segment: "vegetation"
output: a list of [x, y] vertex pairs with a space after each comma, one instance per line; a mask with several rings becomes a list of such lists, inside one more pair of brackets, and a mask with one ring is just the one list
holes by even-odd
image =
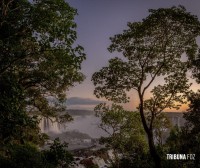
[[[184, 62], [181, 58], [184, 53], [192, 58], [196, 54], [197, 48], [196, 38], [200, 32], [200, 24], [196, 16], [194, 16], [187, 12], [183, 6], [165, 9], [161, 8], [157, 10], [150, 10], [150, 15], [141, 22], [128, 23], [128, 29], [122, 33], [110, 38], [112, 43], [108, 49], [111, 52], [121, 52], [125, 58], [122, 59], [117, 57], [109, 60], [109, 64], [108, 67], [103, 67], [100, 71], [93, 74], [92, 80], [96, 87], [94, 93], [97, 97], [104, 97], [109, 100], [119, 103], [123, 103], [128, 102], [127, 92], [133, 89], [138, 93], [139, 103], [138, 109], [139, 111], [143, 127], [146, 133], [148, 140], [149, 150], [156, 167], [162, 168], [161, 157], [154, 143], [154, 126], [156, 118], [167, 108], [179, 108], [180, 104], [184, 103], [184, 99], [188, 92], [190, 85], [186, 76], [188, 66], [188, 62]], [[156, 79], [164, 79], [165, 84], [156, 86], [151, 90], [152, 96], [148, 99], [146, 99], [147, 91]]]
[[180, 128], [176, 127], [172, 129], [169, 137], [168, 138], [164, 147], [167, 153], [178, 153], [183, 154], [181, 153], [191, 154], [195, 154], [195, 160], [176, 161], [174, 161], [170, 163], [170, 161], [166, 162], [168, 166], [175, 167], [200, 167], [199, 159], [200, 157], [200, 148], [199, 144], [200, 140], [200, 130], [198, 124], [199, 126], [199, 103], [200, 97], [199, 90], [197, 93], [193, 93], [188, 97], [190, 102], [188, 112], [184, 114], [184, 118], [186, 119], [186, 124], [182, 127]]
[[[1, 167], [17, 168], [38, 167], [55, 167], [60, 165], [60, 160], [64, 163], [69, 164], [71, 157], [67, 152], [64, 146], [56, 140], [50, 150], [45, 152], [39, 151], [38, 146], [43, 144], [47, 136], [41, 133], [38, 125], [40, 117], [55, 117], [59, 122], [68, 121], [72, 119], [65, 111], [65, 107], [63, 104], [66, 98], [66, 91], [76, 83], [80, 82], [84, 79], [84, 75], [80, 72], [81, 64], [85, 57], [82, 47], [74, 44], [76, 40], [76, 24], [73, 17], [77, 14], [76, 10], [71, 7], [63, 0], [35, 0], [31, 1], [25, 0], [16, 1], [10, 0], [2, 0], [0, 4], [0, 80], [0, 143]], [[44, 155], [49, 164], [45, 166]]]
[[32, 144], [18, 144], [10, 145], [7, 149], [7, 154], [5, 155], [0, 154], [0, 167], [7, 168], [42, 168], [40, 167], [48, 168], [63, 167], [67, 168], [69, 164], [73, 161], [73, 157], [72, 156], [66, 149], [67, 145], [65, 144], [61, 144], [59, 140], [60, 139], [55, 139], [53, 144], [51, 145], [49, 150], [47, 150], [39, 151], [38, 147]]
[[118, 154], [122, 154], [125, 157], [135, 156], [134, 160], [138, 160], [137, 154], [147, 153], [147, 145], [145, 139], [145, 135], [144, 130], [141, 124], [141, 119], [140, 121], [139, 113], [135, 112], [132, 112], [124, 110], [122, 106], [114, 104], [110, 107], [103, 103], [104, 104], [100, 104], [95, 108], [96, 114], [101, 120], [99, 127], [108, 133], [108, 137], [102, 137], [100, 140], [101, 143], [106, 145], [108, 148], [112, 148], [114, 151], [115, 158], [114, 163], [115, 167], [119, 167], [120, 161], [120, 157], [119, 159]]
[[51, 115], [55, 117], [58, 112], [63, 112], [62, 102], [66, 96], [66, 90], [76, 82], [81, 82], [84, 77], [82, 73], [80, 73], [81, 63], [85, 58], [85, 55], [81, 46], [74, 47], [74, 43], [76, 39], [76, 25], [73, 20], [73, 19], [76, 14], [76, 10], [70, 7], [65, 1], [61, 0], [51, 1], [53, 0], [44, 0], [46, 1], [36, 0], [31, 3], [25, 0], [21, 1], [14, 1], [10, 0], [1, 2], [1, 11], [0, 29], [1, 33], [0, 42], [0, 46], [1, 50], [0, 59], [1, 70], [0, 71], [1, 79], [8, 78], [14, 80], [11, 82], [15, 87], [14, 82], [16, 82], [17, 87], [21, 88], [26, 111], [30, 114], [36, 114], [46, 116]]
[[[200, 167], [200, 148], [199, 144], [200, 140], [200, 131], [199, 126], [200, 116], [200, 90], [196, 91], [198, 92], [191, 91], [187, 96], [187, 98], [189, 103], [189, 107], [187, 111], [184, 115], [186, 122], [184, 126], [180, 128], [176, 127], [172, 129], [170, 134], [164, 147], [167, 153], [182, 153], [195, 154], [195, 160], [178, 161], [168, 162], [165, 161], [165, 165], [169, 167]], [[192, 69], [192, 76], [196, 79], [197, 83], [200, 83], [199, 68], [200, 70], [199, 57], [199, 49], [197, 52], [192, 54], [193, 55], [189, 55], [189, 68]]]
[[132, 149], [141, 151], [139, 150], [145, 149], [146, 144], [144, 131], [141, 124], [141, 121], [137, 112], [132, 112], [124, 110], [122, 106], [114, 104], [110, 107], [105, 104], [100, 104], [95, 108], [96, 114], [101, 120], [99, 127], [108, 133], [109, 137], [103, 137], [101, 141], [114, 149], [115, 149], [119, 151], [123, 154], [131, 153], [135, 153], [136, 152]]
[[[110, 58], [108, 66], [93, 74], [92, 79], [96, 87], [94, 93], [98, 98], [103, 97], [114, 102], [111, 106], [102, 103], [95, 107], [96, 115], [102, 119], [99, 127], [108, 133], [108, 137], [103, 137], [99, 140], [108, 147], [114, 149], [115, 159], [112, 166], [120, 168], [139, 167], [149, 168], [154, 167], [159, 168], [166, 167], [200, 167], [200, 91], [195, 92], [189, 91], [190, 87], [186, 74], [190, 69], [193, 77], [200, 84], [200, 52], [196, 40], [200, 33], [200, 23], [197, 17], [189, 14], [183, 6], [164, 9], [150, 10], [149, 16], [140, 22], [128, 23], [128, 30], [111, 38], [111, 44], [108, 49], [111, 52], [121, 52], [124, 58]], [[0, 0], [0, 109], [0, 167], [9, 168], [42, 168], [68, 167], [74, 158], [67, 150], [67, 144], [62, 144], [57, 138], [47, 151], [39, 149], [48, 137], [42, 134], [38, 125], [41, 117], [55, 117], [57, 122], [63, 122], [72, 120], [71, 116], [65, 110], [66, 91], [75, 84], [84, 80], [84, 75], [80, 72], [81, 64], [86, 57], [82, 46], [76, 45], [76, 24], [73, 19], [78, 12], [63, 0]], [[169, 108], [179, 108], [187, 99], [190, 103], [188, 111], [184, 116], [186, 123], [183, 128], [173, 127], [165, 144], [163, 142], [163, 130], [171, 127], [170, 123], [162, 112]], [[138, 112], [125, 111], [122, 106], [116, 103], [125, 103], [129, 101], [127, 94], [130, 90], [135, 90], [139, 99]], [[181, 153], [196, 154], [196, 160], [174, 161], [166, 160], [166, 153]], [[99, 167], [88, 160], [82, 164], [91, 167]], [[155, 85], [155, 79], [163, 79], [164, 83]], [[149, 89], [154, 86], [150, 92], [152, 96], [148, 98]], [[186, 54], [187, 61], [181, 58]], [[120, 158], [118, 153], [123, 154]]]

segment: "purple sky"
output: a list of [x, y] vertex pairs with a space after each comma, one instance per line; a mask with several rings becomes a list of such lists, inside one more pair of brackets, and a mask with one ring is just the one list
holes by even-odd
[[[87, 58], [82, 65], [82, 71], [86, 76], [85, 81], [81, 84], [76, 86], [69, 90], [68, 97], [78, 97], [88, 99], [86, 100], [97, 99], [93, 94], [94, 87], [91, 81], [91, 77], [93, 73], [99, 70], [104, 66], [106, 66], [109, 59], [119, 55], [108, 53], [107, 48], [110, 43], [109, 37], [112, 37], [113, 35], [121, 33], [126, 28], [127, 22], [140, 21], [148, 15], [148, 9], [166, 8], [169, 7], [181, 5], [185, 6], [188, 11], [200, 18], [200, 0], [65, 0], [72, 6], [78, 10], [78, 17], [77, 15], [75, 21], [77, 24], [77, 32], [78, 36], [77, 43], [84, 47]], [[137, 103], [137, 99], [134, 93], [129, 93], [132, 95], [131, 104], [124, 105], [128, 109], [134, 109]], [[91, 108], [93, 107], [92, 103], [90, 107], [88, 102], [88, 106], [84, 106], [83, 108]], [[77, 107], [82, 108], [81, 104], [80, 102], [80, 107], [77, 103]], [[157, 81], [158, 83], [163, 81]]]

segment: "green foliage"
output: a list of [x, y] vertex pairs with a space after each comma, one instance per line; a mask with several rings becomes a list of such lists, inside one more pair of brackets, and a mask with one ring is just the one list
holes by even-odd
[[[31, 2], [27, 0], [18, 1], [4, 0], [0, 2], [0, 74], [1, 96], [0, 100], [1, 112], [0, 124], [2, 128], [0, 134], [1, 141], [11, 141], [11, 139], [18, 141], [20, 136], [22, 141], [25, 139], [34, 139], [34, 143], [39, 143], [35, 135], [40, 138], [37, 118], [34, 116], [56, 117], [58, 121], [69, 121], [72, 119], [65, 111], [65, 107], [63, 103], [66, 98], [66, 92], [74, 83], [83, 81], [84, 77], [80, 70], [82, 61], [86, 58], [82, 47], [74, 45], [76, 38], [76, 24], [73, 17], [77, 14], [75, 9], [71, 8], [64, 0], [35, 0]], [[28, 135], [32, 133], [33, 135]]]
[[145, 92], [156, 78], [160, 76], [164, 76], [165, 85], [157, 85], [152, 91], [153, 96], [149, 101], [155, 104], [154, 107], [151, 103], [151, 110], [159, 112], [168, 107], [175, 107], [173, 102], [177, 101], [182, 103], [181, 97], [176, 94], [181, 93], [189, 87], [186, 77], [186, 64], [180, 60], [182, 54], [190, 49], [197, 49], [196, 38], [199, 34], [200, 25], [198, 19], [194, 16], [186, 12], [184, 8], [180, 7], [174, 7], [166, 9], [150, 10], [150, 15], [141, 22], [128, 23], [128, 30], [124, 30], [122, 34], [115, 35], [114, 37], [110, 38], [112, 43], [109, 48], [109, 52], [121, 52], [126, 59], [114, 58], [109, 61], [109, 66], [103, 68], [98, 72], [94, 73], [92, 79], [96, 87], [94, 92], [97, 97], [105, 97], [109, 100], [112, 100], [118, 102], [124, 102], [128, 101], [128, 97], [126, 95], [126, 91], [133, 89], [137, 90], [143, 96]]
[[[127, 167], [128, 165], [127, 164], [135, 163], [139, 163], [142, 159], [147, 153], [147, 146], [145, 134], [144, 130], [142, 127], [141, 120], [138, 112], [133, 112], [124, 110], [122, 106], [116, 104], [112, 104], [112, 106], [110, 107], [104, 103], [95, 107], [96, 116], [100, 117], [101, 121], [99, 127], [108, 133], [109, 137], [101, 137], [100, 142], [100, 143], [104, 144], [109, 148], [113, 149], [114, 151], [115, 160], [113, 162], [111, 167], [118, 167], [123, 166]], [[120, 154], [124, 157], [121, 158], [117, 156]], [[137, 165], [140, 165], [144, 162], [140, 162], [142, 163]]]
[[181, 147], [182, 141], [185, 141], [182, 139], [181, 141], [182, 136], [181, 138], [181, 130], [177, 127], [179, 126], [176, 126], [171, 129], [169, 137], [167, 139], [166, 144], [170, 149], [168, 150], [172, 153], [179, 153], [179, 151]]
[[43, 151], [44, 156], [47, 163], [54, 166], [54, 167], [58, 166], [67, 168], [69, 165], [73, 160], [73, 156], [66, 150], [68, 146], [67, 145], [66, 143], [63, 143], [63, 145], [57, 137], [54, 141], [55, 142], [51, 145], [49, 150], [47, 150]]
[[196, 130], [197, 132], [200, 131], [198, 128], [200, 127], [200, 113], [199, 115], [200, 109], [200, 91], [199, 89], [196, 93], [194, 92], [193, 92], [189, 95], [188, 96], [189, 106], [188, 112], [184, 114], [184, 118], [189, 122], [187, 123], [191, 125], [190, 126], [193, 130], [194, 131]]
[[8, 145], [7, 147], [7, 151], [6, 155], [2, 155], [2, 152], [0, 155], [0, 167], [7, 168], [42, 168], [40, 167], [48, 168], [63, 167], [67, 168], [73, 159], [72, 155], [66, 150], [66, 144], [61, 144], [57, 138], [52, 145], [49, 150], [41, 151], [34, 145], [30, 144], [18, 145]]
[[186, 128], [184, 128], [188, 131], [185, 134], [185, 139], [187, 139], [187, 140], [184, 145], [187, 150], [191, 153], [195, 153], [196, 154], [195, 165], [196, 167], [200, 167], [200, 122], [199, 124], [200, 118], [200, 92], [199, 89], [196, 93], [192, 93], [188, 96], [189, 104], [189, 108], [187, 113], [185, 113], [184, 118], [185, 118], [187, 122], [186, 124]]
[[[181, 127], [183, 128], [179, 128], [176, 126], [171, 130], [170, 135], [167, 140], [165, 145], [163, 147], [164, 152], [162, 153], [163, 163], [164, 167], [172, 167], [176, 168], [181, 167], [199, 167], [199, 151], [198, 153], [199, 149], [198, 144], [193, 140], [194, 136], [191, 135], [193, 134], [190, 134], [188, 129], [187, 126]], [[167, 152], [169, 154], [195, 154], [195, 160], [166, 160], [166, 156]]]
[[186, 122], [185, 126], [180, 129], [176, 127], [172, 129], [169, 137], [165, 145], [166, 151], [166, 153], [183, 153], [187, 154], [192, 153], [190, 154], [195, 154], [195, 160], [178, 161], [174, 161], [170, 163], [169, 161], [165, 161], [167, 165], [175, 167], [200, 167], [200, 161], [199, 163], [200, 157], [200, 130], [199, 123], [200, 115], [199, 117], [200, 107], [199, 101], [200, 99], [200, 95], [199, 90], [198, 92], [188, 95], [188, 99], [190, 102], [188, 111], [184, 115], [185, 120], [186, 118]]
[[[68, 3], [63, 0], [35, 0], [31, 1], [27, 0], [0, 0], [0, 80], [0, 150], [2, 167], [17, 168], [23, 168], [31, 167], [35, 168], [48, 167], [56, 167], [56, 166], [69, 163], [71, 159], [71, 155], [64, 149], [66, 147], [56, 140], [50, 151], [42, 152], [30, 144], [42, 145], [47, 136], [40, 133], [39, 124], [39, 116], [48, 117], [54, 117], [59, 121], [70, 121], [72, 118], [66, 113], [64, 103], [66, 99], [66, 91], [76, 83], [80, 83], [84, 79], [84, 75], [80, 71], [82, 62], [85, 58], [84, 49], [80, 46], [75, 44], [76, 38], [76, 24], [73, 19], [77, 13]], [[44, 159], [49, 159], [50, 156], [52, 163], [47, 163]]]
[[[80, 72], [81, 62], [85, 59], [85, 55], [81, 46], [76, 46], [74, 45], [76, 38], [76, 30], [75, 32], [76, 25], [73, 20], [75, 15], [77, 14], [75, 9], [71, 8], [64, 0], [47, 0], [43, 1], [39, 0], [34, 0], [32, 4], [28, 0], [19, 1], [3, 0], [0, 4], [1, 5], [0, 12], [0, 31], [6, 33], [1, 33], [0, 38], [0, 50], [2, 51], [0, 54], [0, 79], [3, 74], [9, 75], [13, 73], [16, 77], [16, 81], [20, 86], [23, 91], [24, 99], [26, 102], [26, 111], [42, 115], [46, 117], [50, 115], [56, 117], [58, 112], [63, 112], [64, 110], [62, 103], [65, 100], [66, 90], [76, 82], [81, 82], [84, 78], [83, 74]], [[66, 119], [70, 119], [69, 116], [64, 115]], [[50, 97], [53, 101], [49, 102]]]
[[24, 144], [26, 145], [14, 145], [10, 146], [7, 148], [8, 150], [7, 156], [0, 156], [0, 167], [9, 168], [38, 168], [45, 167], [45, 165], [43, 161], [42, 155], [38, 149], [36, 147], [29, 144]]
[[38, 122], [36, 117], [34, 116], [30, 116], [26, 113], [25, 109], [24, 100], [24, 96], [22, 88], [17, 84], [16, 80], [16, 76], [12, 75], [14, 76], [8, 75], [10, 76], [3, 76], [0, 80], [0, 112], [1, 116], [0, 121], [0, 127], [3, 129], [0, 129], [0, 145], [1, 147], [5, 145], [5, 144], [14, 143], [25, 143], [26, 141], [38, 144], [42, 143], [43, 137], [42, 139], [42, 134], [39, 133]]
[[119, 151], [121, 153], [126, 154], [135, 153], [133, 152], [139, 153], [143, 150], [145, 150], [145, 146], [146, 146], [144, 131], [142, 127], [140, 117], [138, 113], [139, 112], [132, 112], [124, 110], [122, 106], [116, 104], [112, 104], [111, 108], [104, 103], [95, 107], [95, 111], [97, 116], [100, 117], [101, 121], [99, 127], [108, 133], [109, 137], [103, 137], [101, 138], [101, 142], [106, 144], [112, 148]]
[[[197, 17], [188, 13], [183, 6], [178, 6], [180, 7], [162, 8], [155, 10], [149, 10], [150, 14], [148, 17], [139, 22], [128, 23], [128, 29], [123, 31], [122, 33], [110, 38], [112, 42], [108, 49], [111, 52], [119, 52], [123, 54], [124, 58], [122, 59], [117, 57], [109, 60], [109, 64], [107, 67], [103, 67], [99, 72], [95, 72], [92, 77], [92, 81], [96, 87], [94, 93], [98, 98], [103, 97], [109, 100], [120, 103], [124, 103], [129, 101], [129, 97], [127, 96], [127, 92], [133, 89], [137, 91], [139, 100], [139, 104], [138, 108], [140, 113], [142, 123], [148, 138], [149, 147], [152, 158], [153, 157], [157, 167], [161, 167], [161, 159], [156, 150], [153, 138], [154, 137], [153, 126], [157, 116], [167, 108], [179, 108], [184, 101], [188, 92], [190, 85], [186, 76], [186, 73], [188, 69], [188, 62], [181, 61], [182, 54], [186, 53], [187, 57], [193, 55], [197, 52], [198, 46], [195, 38], [200, 35], [200, 23]], [[151, 91], [152, 95], [149, 99], [145, 99], [147, 91], [156, 79], [162, 79], [163, 78], [165, 83], [162, 85], [160, 84], [154, 87]]]

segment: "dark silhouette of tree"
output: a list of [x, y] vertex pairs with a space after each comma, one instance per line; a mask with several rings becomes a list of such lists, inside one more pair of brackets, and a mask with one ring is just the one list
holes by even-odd
[[[193, 165], [196, 167], [200, 167], [200, 161], [199, 163], [200, 157], [200, 111], [200, 91], [199, 88], [196, 92], [192, 91], [187, 96], [189, 104], [189, 107], [187, 111], [184, 115], [184, 117], [186, 120], [186, 124], [184, 128], [181, 133], [181, 134], [185, 140], [182, 144], [182, 148], [183, 148], [189, 152], [196, 154], [196, 157]], [[193, 51], [188, 55], [189, 61], [189, 66], [192, 71], [192, 76], [195, 80], [196, 79], [197, 84], [200, 84], [200, 50], [199, 48], [197, 52]]]
[[[83, 74], [80, 71], [82, 62], [85, 58], [82, 47], [74, 45], [76, 38], [76, 24], [73, 17], [77, 14], [76, 10], [71, 7], [63, 0], [43, 0], [34, 0], [31, 2], [27, 0], [20, 1], [6, 0], [2, 0], [0, 3], [0, 52], [0, 77], [1, 79], [12, 74], [12, 76], [21, 88], [23, 92], [24, 99], [26, 104], [26, 111], [30, 114], [39, 114], [45, 116], [52, 116], [56, 117], [58, 112], [64, 112], [64, 107], [62, 104], [66, 97], [66, 91], [77, 82], [81, 82], [84, 78]], [[63, 115], [62, 119], [66, 118], [66, 120], [70, 119], [68, 115]]]
[[[76, 24], [73, 17], [78, 13], [75, 9], [69, 6], [69, 4], [63, 0], [1, 0], [0, 3], [0, 167], [47, 167], [40, 162], [44, 161], [41, 155], [42, 154], [35, 145], [39, 145], [44, 141], [46, 136], [40, 133], [38, 116], [49, 117], [54, 117], [59, 121], [68, 121], [72, 118], [67, 114], [63, 103], [66, 99], [66, 91], [76, 83], [80, 83], [84, 79], [84, 75], [80, 72], [82, 61], [86, 58], [82, 47], [75, 44], [76, 38]], [[64, 146], [56, 141], [54, 149], [48, 153], [55, 156], [54, 160], [56, 161], [53, 167], [57, 166], [60, 158], [62, 162], [64, 158], [67, 164], [72, 160], [68, 156]], [[31, 160], [24, 161], [25, 156]], [[57, 152], [58, 156], [53, 155]], [[69, 158], [68, 162], [65, 158]]]
[[[124, 103], [130, 101], [126, 94], [126, 93], [132, 89], [137, 91], [139, 99], [139, 106], [138, 106], [143, 126], [148, 138], [149, 149], [152, 157], [154, 160], [156, 167], [162, 167], [161, 163], [161, 159], [156, 149], [154, 142], [154, 136], [153, 131], [155, 119], [159, 116], [162, 111], [167, 108], [179, 108], [180, 104], [177, 103], [184, 103], [183, 99], [185, 98], [184, 93], [186, 93], [190, 85], [186, 77], [187, 67], [187, 63], [180, 60], [183, 53], [191, 53], [197, 50], [196, 38], [199, 34], [200, 25], [197, 17], [192, 15], [186, 11], [184, 7], [180, 6], [165, 9], [161, 8], [157, 10], [150, 10], [150, 15], [141, 22], [128, 23], [128, 29], [122, 33], [110, 38], [112, 43], [108, 49], [111, 52], [121, 52], [125, 58], [122, 59], [117, 57], [109, 60], [109, 64], [108, 67], [103, 67], [100, 71], [93, 74], [92, 79], [96, 87], [94, 93], [98, 97], [104, 97], [109, 100], [121, 103]], [[163, 79], [164, 83], [163, 85], [159, 84], [152, 89], [152, 97], [146, 100], [145, 97], [150, 86], [156, 83], [152, 83], [157, 79]]]
[[176, 153], [195, 154], [195, 160], [178, 161], [178, 160], [173, 163], [167, 162], [169, 163], [165, 162], [168, 164], [172, 167], [200, 167], [200, 139], [200, 111], [200, 93], [198, 90], [195, 94], [195, 92], [190, 92], [192, 93], [188, 94], [189, 108], [185, 114], [184, 112], [184, 117], [186, 121], [185, 125], [184, 126], [180, 128], [176, 126], [171, 130], [170, 135], [167, 140], [165, 146], [166, 149], [167, 147], [167, 153]]
[[185, 118], [187, 122], [186, 123], [185, 130], [188, 132], [183, 132], [185, 136], [184, 138], [185, 140], [183, 145], [185, 149], [187, 149], [188, 154], [190, 152], [195, 154], [196, 155], [194, 163], [195, 167], [200, 167], [200, 93], [199, 89], [196, 93], [192, 93], [188, 96], [189, 106], [188, 112], [184, 114], [184, 118]]

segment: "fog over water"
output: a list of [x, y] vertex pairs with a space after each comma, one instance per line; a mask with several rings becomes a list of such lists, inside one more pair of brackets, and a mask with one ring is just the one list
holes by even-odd
[[70, 123], [66, 124], [66, 130], [76, 130], [80, 132], [85, 133], [92, 137], [93, 138], [98, 138], [102, 136], [106, 136], [107, 135], [103, 130], [98, 127], [99, 122], [100, 124], [100, 119], [96, 117], [93, 115], [88, 115], [86, 116], [76, 116], [74, 117], [74, 121]]
[[98, 127], [98, 126], [100, 123], [100, 119], [93, 114], [79, 115], [73, 115], [71, 114], [73, 118], [73, 121], [66, 123], [60, 124], [56, 122], [54, 122], [52, 123], [50, 119], [42, 119], [40, 123], [40, 127], [42, 131], [48, 134], [49, 133], [61, 134], [61, 133], [74, 131], [83, 133], [87, 134], [92, 138], [99, 138], [102, 136], [107, 136], [107, 133]]
[[[73, 117], [73, 121], [61, 124], [54, 122], [52, 123], [50, 119], [47, 119], [43, 118], [40, 123], [40, 127], [42, 132], [49, 134], [50, 133], [58, 134], [62, 134], [66, 132], [78, 132], [89, 135], [92, 138], [99, 138], [102, 136], [108, 136], [108, 134], [100, 128], [98, 126], [100, 123], [100, 118], [96, 117], [94, 112], [93, 111], [85, 110], [72, 110], [68, 113]], [[169, 112], [165, 113], [172, 123], [173, 125], [182, 126], [184, 125], [185, 121], [183, 117], [183, 113], [177, 112]]]

